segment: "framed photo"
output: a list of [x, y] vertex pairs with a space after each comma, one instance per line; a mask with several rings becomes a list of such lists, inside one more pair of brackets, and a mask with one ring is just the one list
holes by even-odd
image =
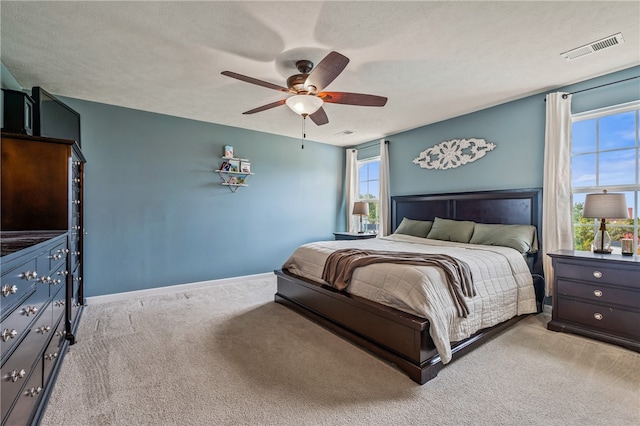
[[238, 179], [234, 176], [231, 176], [229, 179], [228, 183], [231, 185], [234, 185], [238, 183], [237, 180]]
[[243, 173], [251, 173], [250, 163], [248, 162], [242, 161], [240, 165], [240, 171]]
[[239, 172], [240, 165], [240, 161], [238, 160], [230, 159], [229, 161], [228, 159], [229, 169], [228, 171], [233, 172]]
[[233, 146], [231, 146], [227, 145], [226, 147], [225, 145], [224, 156], [224, 157], [231, 158], [233, 158], [234, 153], [233, 148]]

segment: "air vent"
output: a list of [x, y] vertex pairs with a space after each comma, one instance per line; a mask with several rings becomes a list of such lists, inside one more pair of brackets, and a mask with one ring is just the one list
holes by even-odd
[[354, 131], [346, 130], [339, 132], [334, 134], [334, 136], [338, 136], [349, 135], [354, 133]]
[[577, 48], [571, 50], [561, 54], [562, 57], [567, 61], [571, 61], [578, 58], [594, 53], [601, 50], [615, 46], [619, 44], [623, 44], [624, 40], [621, 33], [616, 34]]

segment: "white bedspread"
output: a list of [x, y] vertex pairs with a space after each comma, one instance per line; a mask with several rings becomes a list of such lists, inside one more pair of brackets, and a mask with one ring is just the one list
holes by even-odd
[[477, 297], [465, 298], [470, 310], [468, 318], [459, 318], [447, 287], [443, 270], [437, 267], [383, 263], [357, 268], [354, 272], [347, 292], [428, 319], [430, 323], [430, 334], [444, 364], [451, 360], [451, 343], [468, 337], [477, 331], [497, 324], [516, 316], [536, 311], [535, 294], [531, 275], [523, 256], [515, 250], [507, 247], [476, 245], [427, 239], [398, 234], [382, 238], [351, 241], [325, 241], [306, 244], [298, 247], [282, 267], [292, 273], [324, 284], [322, 274], [326, 258], [334, 250], [350, 247], [367, 249], [427, 253], [444, 253], [455, 257], [467, 263], [471, 269]]

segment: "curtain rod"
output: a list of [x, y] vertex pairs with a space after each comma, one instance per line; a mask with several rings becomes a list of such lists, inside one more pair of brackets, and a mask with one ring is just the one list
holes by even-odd
[[[350, 147], [346, 149], [365, 149], [379, 144], [380, 142], [378, 141], [376, 142], [371, 142], [365, 145], [357, 147]], [[389, 144], [389, 140], [385, 140], [384, 142], [388, 145]]]
[[568, 95], [576, 94], [579, 93], [611, 85], [627, 81], [638, 78], [640, 78], [640, 76], [635, 76], [629, 78], [597, 86], [573, 92], [571, 92], [567, 94], [563, 94], [561, 98], [566, 99]]

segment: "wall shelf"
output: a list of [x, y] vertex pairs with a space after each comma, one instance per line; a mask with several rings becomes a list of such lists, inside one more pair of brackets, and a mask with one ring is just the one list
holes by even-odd
[[246, 187], [250, 186], [246, 182], [249, 176], [253, 175], [250, 170], [250, 163], [248, 159], [228, 157], [222, 157], [223, 162], [218, 170], [215, 170], [222, 180], [221, 185], [226, 186], [234, 193], [241, 187]]

